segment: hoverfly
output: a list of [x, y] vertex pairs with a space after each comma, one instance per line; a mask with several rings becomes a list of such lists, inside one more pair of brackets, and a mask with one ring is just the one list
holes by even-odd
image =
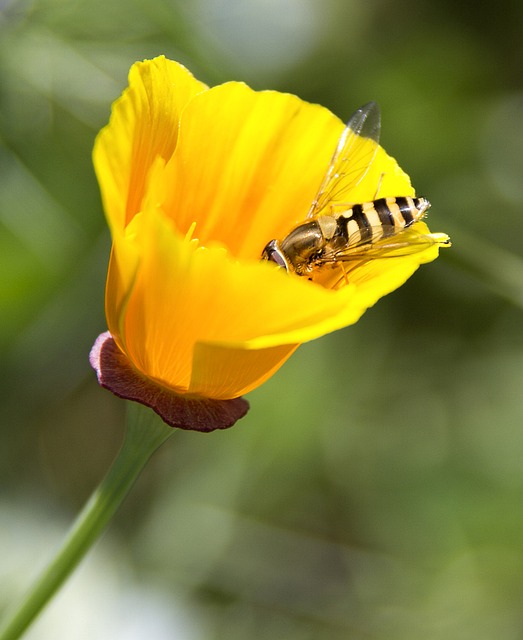
[[379, 146], [380, 114], [378, 104], [370, 102], [355, 112], [342, 133], [318, 192], [311, 205], [305, 221], [297, 226], [282, 240], [273, 239], [265, 246], [261, 258], [273, 262], [297, 275], [310, 277], [323, 267], [341, 266], [345, 273], [345, 265], [352, 261], [403, 255], [420, 251], [434, 244], [449, 245], [451, 240], [444, 234], [419, 234], [408, 228], [423, 218], [431, 204], [427, 199], [420, 197], [401, 196], [382, 198], [363, 203], [347, 204], [343, 199], [366, 175], [376, 155]]

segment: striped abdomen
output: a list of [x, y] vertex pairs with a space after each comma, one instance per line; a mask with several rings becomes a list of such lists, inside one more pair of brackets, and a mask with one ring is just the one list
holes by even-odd
[[[415, 222], [423, 218], [430, 204], [425, 198], [399, 197], [388, 197], [369, 202], [354, 205], [349, 209], [336, 216], [326, 216], [323, 222], [321, 217], [317, 218], [329, 246], [334, 241], [336, 248], [347, 247], [375, 242], [381, 239], [395, 235]], [[336, 222], [335, 226], [328, 222], [327, 218], [335, 218]]]

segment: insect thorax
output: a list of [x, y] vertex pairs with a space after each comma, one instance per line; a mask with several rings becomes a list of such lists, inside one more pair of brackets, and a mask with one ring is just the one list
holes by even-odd
[[[315, 219], [297, 226], [289, 233], [281, 243], [281, 251], [286, 257], [290, 267], [293, 271], [299, 275], [306, 275], [310, 270], [315, 258], [320, 255], [326, 244], [326, 239], [323, 227], [322, 219]], [[337, 225], [334, 220], [334, 227]]]

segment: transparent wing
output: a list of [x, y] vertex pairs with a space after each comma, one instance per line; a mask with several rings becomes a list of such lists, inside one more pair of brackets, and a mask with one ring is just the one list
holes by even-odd
[[349, 120], [341, 136], [321, 185], [308, 213], [308, 218], [321, 215], [328, 205], [345, 202], [348, 192], [352, 189], [363, 179], [375, 157], [379, 145], [380, 123], [380, 111], [378, 105], [374, 102], [369, 102], [354, 113]]
[[[374, 242], [363, 241], [351, 243], [350, 238], [346, 248], [334, 252], [320, 261], [318, 265], [323, 265], [371, 259], [399, 257], [417, 253], [435, 245], [444, 246], [450, 246], [450, 239], [446, 234], [438, 233], [423, 234], [412, 228], [408, 228], [398, 233], [393, 233], [391, 228], [388, 236]], [[385, 237], [387, 234], [387, 227], [382, 227]]]

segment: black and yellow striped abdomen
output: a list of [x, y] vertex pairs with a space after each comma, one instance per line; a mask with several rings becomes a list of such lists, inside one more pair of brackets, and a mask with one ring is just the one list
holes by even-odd
[[331, 217], [336, 218], [336, 227], [322, 223], [322, 218], [318, 218], [321, 227], [325, 227], [325, 235], [328, 242], [335, 239], [338, 249], [342, 246], [350, 247], [363, 244], [376, 242], [384, 238], [393, 236], [417, 221], [422, 219], [430, 205], [425, 198], [401, 197], [382, 198], [361, 204], [355, 204], [349, 209]]

